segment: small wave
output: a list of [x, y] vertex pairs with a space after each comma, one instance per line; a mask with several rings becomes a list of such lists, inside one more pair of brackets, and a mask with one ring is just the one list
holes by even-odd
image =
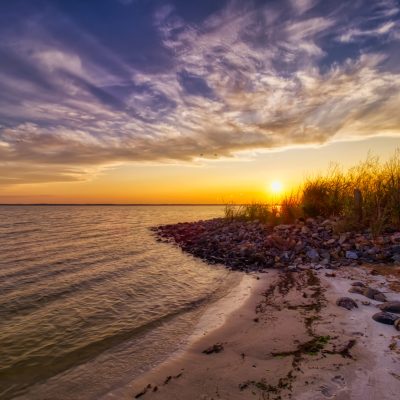
[[[167, 207], [55, 207], [15, 207], [12, 213], [0, 211], [2, 218], [0, 241], [0, 319], [1, 331], [0, 344], [3, 369], [0, 369], [0, 398], [12, 398], [15, 393], [33, 389], [32, 385], [52, 377], [51, 382], [61, 382], [69, 369], [106, 354], [109, 349], [112, 354], [118, 346], [122, 348], [129, 342], [130, 368], [145, 368], [148, 359], [155, 360], [159, 351], [168, 352], [177, 335], [177, 328], [168, 326], [186, 318], [212, 299], [213, 294], [225, 274], [182, 253], [177, 248], [157, 243], [146, 228], [150, 225], [179, 222], [183, 218], [193, 219], [213, 217], [220, 209]], [[31, 398], [49, 398], [66, 397], [67, 389], [58, 385], [54, 396], [40, 396]], [[115, 382], [118, 378], [118, 370], [113, 370]], [[83, 368], [87, 377], [94, 373]], [[140, 360], [136, 360], [137, 351], [143, 355]], [[139, 343], [146, 343], [144, 348], [136, 348]], [[80, 375], [82, 371], [80, 366], [76, 373]], [[52, 384], [45, 382], [44, 387]]]
[[0, 381], [7, 382], [7, 388], [2, 388], [0, 383], [0, 395], [3, 400], [7, 400], [19, 395], [23, 394], [26, 389], [33, 384], [39, 383], [57, 374], [86, 362], [94, 358], [99, 354], [126, 341], [131, 341], [136, 337], [144, 334], [161, 325], [169, 322], [181, 314], [186, 313], [196, 308], [209, 301], [210, 296], [203, 296], [205, 297], [184, 303], [180, 308], [162, 316], [154, 319], [142, 325], [128, 330], [124, 330], [115, 334], [101, 338], [101, 339], [58, 356], [34, 356], [28, 357], [19, 362], [4, 368], [0, 368]]

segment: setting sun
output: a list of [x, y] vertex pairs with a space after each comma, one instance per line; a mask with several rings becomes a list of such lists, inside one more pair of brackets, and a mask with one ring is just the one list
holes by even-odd
[[279, 194], [281, 193], [283, 189], [283, 185], [281, 181], [276, 180], [272, 182], [270, 186], [270, 191], [274, 194]]

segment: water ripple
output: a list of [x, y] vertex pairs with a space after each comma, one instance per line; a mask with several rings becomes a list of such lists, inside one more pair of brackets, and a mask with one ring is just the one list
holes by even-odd
[[[0, 398], [13, 399], [17, 394], [27, 399], [56, 398], [71, 398], [90, 399], [117, 382], [126, 374], [134, 374], [169, 351], [189, 328], [197, 309], [230, 280], [226, 269], [211, 267], [181, 252], [178, 248], [155, 241], [148, 227], [160, 224], [209, 218], [221, 215], [219, 207], [65, 207], [25, 207], [0, 207]], [[86, 379], [85, 384], [79, 386], [79, 397], [70, 384]], [[92, 373], [91, 364], [96, 364], [96, 372], [104, 371], [101, 381]]]

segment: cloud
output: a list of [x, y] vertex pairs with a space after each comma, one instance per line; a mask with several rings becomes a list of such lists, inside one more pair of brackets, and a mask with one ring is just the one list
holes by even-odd
[[299, 15], [303, 14], [314, 7], [315, 7], [318, 1], [319, 0], [290, 0], [290, 2], [292, 6]]
[[[78, 181], [88, 179], [102, 168], [120, 163], [191, 162], [201, 157], [234, 157], [238, 152], [317, 144], [352, 137], [367, 137], [377, 135], [400, 135], [400, 116], [396, 110], [400, 108], [400, 71], [385, 70], [384, 64], [391, 56], [371, 46], [344, 60], [337, 61], [333, 58], [328, 66], [322, 66], [339, 36], [350, 32], [337, 11], [323, 16], [317, 13], [319, 2], [291, 1], [296, 13], [288, 15], [274, 4], [257, 8], [246, 3], [235, 2], [197, 22], [187, 22], [172, 5], [155, 9], [151, 22], [160, 41], [159, 45], [171, 56], [166, 64], [157, 69], [139, 67], [92, 35], [70, 21], [67, 26], [81, 34], [79, 43], [52, 36], [51, 30], [31, 23], [24, 34], [8, 37], [0, 47], [2, 66], [0, 70], [0, 185], [60, 181]], [[387, 35], [395, 29], [391, 13], [388, 21], [382, 21], [368, 32], [354, 27], [347, 42], [373, 35]]]
[[397, 25], [394, 21], [388, 21], [377, 27], [373, 29], [350, 29], [345, 32], [339, 36], [339, 40], [344, 43], [355, 42], [359, 40], [365, 40], [369, 38], [375, 38], [383, 36], [388, 36], [392, 34], [396, 36], [398, 35], [400, 31]]

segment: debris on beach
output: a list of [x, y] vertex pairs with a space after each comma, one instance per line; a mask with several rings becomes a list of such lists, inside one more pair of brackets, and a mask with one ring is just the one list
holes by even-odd
[[146, 394], [148, 390], [149, 390], [153, 387], [152, 386], [151, 384], [148, 384], [145, 388], [134, 396], [135, 399], [139, 398]]
[[222, 343], [216, 343], [203, 351], [204, 354], [208, 354], [219, 353], [222, 351], [223, 351], [224, 347]]

